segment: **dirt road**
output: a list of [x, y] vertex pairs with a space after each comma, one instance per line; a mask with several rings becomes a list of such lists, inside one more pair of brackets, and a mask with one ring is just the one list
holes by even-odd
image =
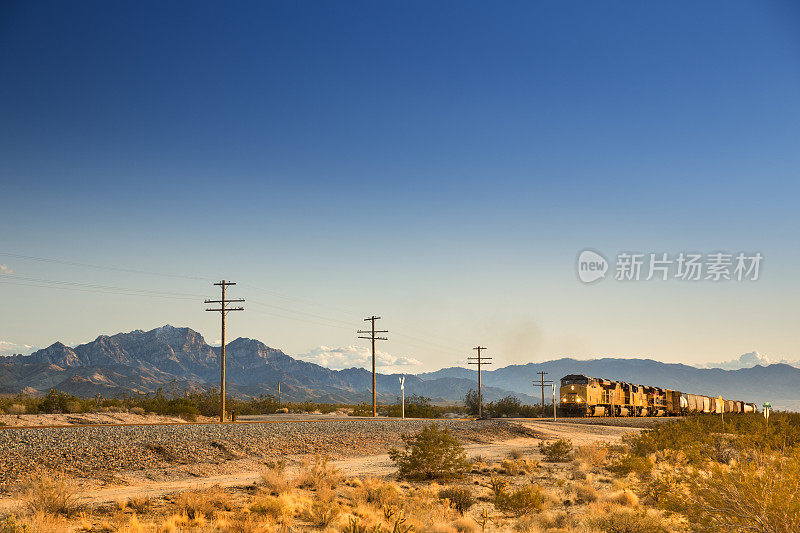
[[[259, 482], [260, 470], [250, 470], [233, 473], [148, 482], [138, 480], [127, 485], [92, 489], [78, 493], [77, 498], [80, 503], [93, 506], [141, 497], [152, 498], [179, 491], [205, 488], [213, 486], [228, 487], [244, 487]], [[580, 424], [527, 419], [515, 421], [521, 425], [543, 436], [545, 440], [560, 438], [570, 439], [575, 446], [598, 442], [618, 443], [625, 432], [641, 431], [635, 428]], [[384, 476], [393, 474], [397, 470], [387, 454], [355, 456], [332, 462], [347, 477]], [[518, 437], [512, 439], [489, 443], [469, 444], [464, 447], [470, 457], [480, 455], [491, 462], [506, 458], [512, 450], [521, 449], [528, 451], [537, 447], [542, 439], [527, 437]], [[9, 512], [22, 505], [22, 501], [14, 498], [0, 499], [0, 512]], [[286, 456], [291, 468], [296, 469], [306, 454]]]
[[620, 443], [623, 434], [633, 432], [640, 432], [641, 428], [586, 424], [571, 422], [554, 422], [550, 420], [539, 420], [527, 419], [525, 420], [517, 420], [517, 423], [542, 435], [546, 438], [563, 438], [571, 440], [575, 446], [588, 444], [599, 441], [611, 443]]

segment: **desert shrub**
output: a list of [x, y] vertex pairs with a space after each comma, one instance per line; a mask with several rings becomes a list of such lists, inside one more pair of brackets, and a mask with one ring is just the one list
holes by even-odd
[[522, 404], [519, 399], [510, 395], [489, 403], [485, 407], [485, 411], [491, 418], [512, 417], [531, 417], [538, 416], [541, 412], [541, 408]]
[[608, 446], [596, 443], [576, 447], [575, 453], [575, 457], [595, 467], [602, 467], [605, 463], [609, 455], [609, 450]]
[[474, 519], [463, 516], [452, 522], [452, 527], [459, 533], [474, 533], [477, 529], [477, 527]]
[[522, 449], [518, 448], [514, 448], [509, 452], [509, 456], [510, 458], [515, 460], [522, 459], [524, 456], [524, 452]]
[[130, 508], [140, 515], [146, 513], [150, 509], [152, 505], [152, 501], [148, 498], [144, 497], [135, 497], [128, 500], [126, 504]]
[[632, 491], [626, 489], [617, 491], [607, 496], [602, 500], [622, 506], [631, 507], [638, 505], [639, 499]]
[[180, 493], [176, 502], [179, 509], [187, 515], [190, 519], [195, 520], [199, 517], [212, 515], [215, 511], [230, 511], [234, 509], [234, 504], [230, 495], [218, 486], [215, 486], [207, 489], [187, 491]]
[[597, 489], [590, 483], [586, 482], [575, 486], [574, 489], [576, 497], [586, 502], [592, 503], [598, 500], [599, 496]]
[[500, 464], [498, 468], [498, 472], [506, 475], [515, 476], [523, 473], [518, 462], [510, 460], [503, 460]]
[[71, 414], [83, 412], [83, 407], [82, 403], [76, 400], [71, 400], [66, 402], [64, 407], [64, 411]]
[[709, 461], [728, 462], [742, 453], [784, 451], [800, 445], [800, 413], [787, 413], [780, 412], [771, 414], [768, 425], [758, 413], [726, 413], [724, 428], [720, 416], [711, 414], [692, 416], [682, 420], [659, 424], [650, 430], [624, 436], [623, 440], [630, 454], [643, 457], [659, 452], [667, 458], [676, 459], [694, 465], [702, 465]]
[[59, 475], [53, 476], [41, 475], [38, 477], [30, 480], [23, 487], [26, 502], [30, 512], [52, 515], [62, 515], [69, 516], [75, 513], [78, 508], [75, 497], [73, 486], [64, 476]]
[[616, 506], [611, 506], [592, 510], [595, 511], [588, 514], [584, 520], [584, 525], [609, 533], [672, 533], [677, 530], [675, 524], [664, 519], [662, 515], [653, 510], [638, 509]]
[[396, 502], [400, 497], [400, 491], [394, 485], [385, 482], [379, 479], [369, 478], [364, 481], [359, 495], [362, 500], [377, 507], [382, 507]]
[[[413, 394], [405, 397], [405, 416], [408, 418], [440, 418], [447, 412], [452, 410], [452, 407], [435, 406], [431, 403], [431, 399], [420, 395]], [[401, 403], [402, 398], [398, 396], [396, 404], [381, 407], [381, 413], [391, 417], [400, 417], [403, 411]]]
[[509, 484], [506, 479], [497, 475], [493, 474], [490, 478], [490, 487], [495, 497], [495, 498], [501, 493], [505, 491]]
[[286, 462], [282, 460], [270, 463], [261, 473], [261, 481], [265, 488], [270, 494], [279, 495], [289, 492], [294, 486], [293, 480], [289, 478], [285, 470]]
[[681, 492], [683, 496], [682, 506], [677, 506], [675, 499], [658, 502], [661, 507], [669, 506], [685, 515], [696, 531], [733, 532], [744, 531], [787, 532], [800, 531], [800, 499], [796, 495], [800, 494], [800, 451], [796, 450], [785, 457], [775, 454], [757, 456], [753, 460], [737, 464], [733, 468], [714, 464], [707, 473], [693, 472], [682, 479], [686, 490]]
[[642, 457], [635, 455], [625, 454], [618, 458], [613, 464], [608, 467], [608, 470], [622, 476], [632, 473], [636, 474], [640, 479], [645, 480], [650, 478], [654, 466], [652, 461], [647, 457]]
[[348, 519], [348, 524], [342, 528], [342, 533], [384, 533], [386, 530], [379, 525], [369, 526], [361, 523], [358, 517], [350, 516]]
[[302, 488], [312, 488], [316, 490], [329, 489], [335, 488], [342, 480], [342, 476], [336, 468], [329, 464], [329, 458], [317, 455], [310, 461], [304, 461], [301, 465], [297, 485]]
[[458, 511], [462, 515], [476, 502], [471, 490], [467, 487], [449, 487], [439, 491], [438, 498], [448, 500], [450, 505]]
[[140, 416], [145, 416], [146, 414], [146, 410], [141, 407], [136, 406], [138, 407], [134, 407], [129, 410], [130, 413], [133, 414]]
[[473, 416], [477, 416], [479, 411], [479, 403], [480, 405], [478, 390], [470, 389], [465, 396], [464, 405], [468, 414]]
[[571, 441], [564, 439], [560, 439], [550, 443], [541, 442], [539, 445], [540, 452], [544, 455], [546, 460], [552, 462], [565, 462], [570, 460], [573, 447]]
[[248, 507], [251, 513], [262, 516], [268, 516], [275, 520], [278, 520], [283, 517], [285, 510], [285, 505], [280, 499], [272, 496], [265, 496], [253, 500]]
[[444, 480], [458, 477], [469, 471], [469, 466], [463, 446], [457, 440], [447, 429], [442, 429], [431, 423], [415, 435], [402, 435], [405, 446], [403, 452], [393, 448], [389, 451], [390, 458], [398, 465], [398, 473], [401, 478], [420, 480], [426, 480], [439, 479]]
[[7, 407], [8, 414], [15, 415], [25, 414], [27, 410], [26, 405], [22, 404], [15, 403]]
[[542, 529], [547, 531], [552, 530], [562, 530], [575, 531], [576, 519], [568, 513], [563, 511], [545, 511], [538, 516], [537, 525]]
[[372, 416], [372, 406], [365, 403], [362, 403], [357, 405], [352, 408], [351, 416], [361, 416], [363, 417]]
[[302, 513], [302, 517], [316, 526], [323, 529], [329, 526], [341, 514], [341, 507], [330, 498], [315, 498], [310, 505], [305, 508]]
[[535, 485], [526, 485], [509, 492], [501, 490], [495, 493], [494, 503], [497, 509], [519, 516], [540, 512], [543, 508], [545, 500], [543, 492], [541, 488]]

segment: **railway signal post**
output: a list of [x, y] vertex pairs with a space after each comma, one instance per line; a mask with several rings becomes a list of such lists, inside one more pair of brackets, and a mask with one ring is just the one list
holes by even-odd
[[205, 300], [205, 304], [220, 303], [219, 309], [206, 309], [206, 311], [217, 312], [221, 312], [221, 339], [220, 362], [221, 366], [220, 383], [220, 398], [221, 402], [220, 411], [220, 422], [225, 422], [226, 376], [225, 341], [225, 319], [227, 312], [234, 311], [243, 311], [244, 307], [228, 307], [228, 303], [235, 303], [244, 302], [244, 299], [226, 299], [226, 287], [236, 285], [236, 283], [223, 280], [213, 285], [221, 287], [221, 300]]
[[477, 357], [468, 357], [468, 364], [473, 364], [477, 365], [478, 373], [478, 418], [482, 418], [482, 394], [481, 371], [481, 365], [486, 365], [490, 364], [491, 357], [486, 357], [481, 355], [482, 350], [486, 350], [486, 347], [478, 346], [472, 349], [477, 350]]
[[402, 419], [405, 419], [404, 408], [404, 386], [405, 376], [400, 376], [399, 379], [401, 391], [401, 415]]
[[361, 330], [357, 331], [360, 339], [366, 339], [371, 340], [372, 366], [372, 403], [373, 417], [377, 417], [376, 384], [375, 340], [389, 340], [385, 337], [377, 337], [376, 334], [388, 333], [388, 330], [375, 330], [375, 321], [382, 317], [372, 316], [371, 317], [365, 318], [364, 321], [371, 321], [371, 330]]

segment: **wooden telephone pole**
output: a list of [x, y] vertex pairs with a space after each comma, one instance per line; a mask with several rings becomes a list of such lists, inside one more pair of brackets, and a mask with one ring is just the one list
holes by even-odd
[[[362, 330], [357, 331], [360, 339], [366, 339], [371, 340], [372, 364], [372, 399], [373, 417], [377, 417], [376, 385], [376, 373], [375, 340], [389, 340], [384, 337], [376, 337], [376, 334], [388, 333], [388, 330], [375, 330], [375, 321], [382, 317], [372, 316], [371, 317], [365, 318], [364, 321], [371, 321], [371, 330], [364, 331]], [[360, 336], [362, 335], [369, 335], [367, 336]]]
[[482, 394], [481, 371], [481, 365], [486, 365], [490, 364], [491, 357], [486, 357], [481, 355], [482, 350], [486, 350], [486, 347], [478, 346], [472, 349], [477, 350], [477, 357], [468, 357], [468, 364], [473, 364], [477, 365], [478, 373], [478, 398], [479, 402], [478, 409], [478, 418], [482, 418]]
[[219, 309], [206, 309], [206, 311], [217, 312], [221, 312], [221, 371], [220, 380], [221, 384], [220, 389], [221, 408], [220, 415], [220, 422], [225, 422], [226, 376], [225, 341], [225, 318], [228, 311], [243, 311], [244, 307], [228, 307], [226, 304], [244, 302], [244, 299], [226, 299], [226, 287], [236, 285], [236, 283], [223, 280], [213, 285], [221, 287], [221, 300], [205, 300], [205, 304], [216, 303], [220, 304]]
[[547, 372], [541, 371], [536, 373], [540, 375], [540, 379], [537, 381], [533, 381], [534, 385], [541, 387], [542, 401], [542, 417], [544, 417], [545, 401], [545, 386], [548, 384], [553, 384], [552, 380], [545, 380], [544, 376], [548, 374]]

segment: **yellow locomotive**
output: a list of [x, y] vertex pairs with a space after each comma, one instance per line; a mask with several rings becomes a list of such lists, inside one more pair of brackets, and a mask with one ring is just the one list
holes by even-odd
[[638, 416], [672, 416], [693, 413], [756, 412], [755, 404], [739, 401], [685, 393], [674, 390], [576, 374], [571, 374], [561, 378], [560, 395], [560, 410], [567, 416], [613, 416], [617, 417]]

